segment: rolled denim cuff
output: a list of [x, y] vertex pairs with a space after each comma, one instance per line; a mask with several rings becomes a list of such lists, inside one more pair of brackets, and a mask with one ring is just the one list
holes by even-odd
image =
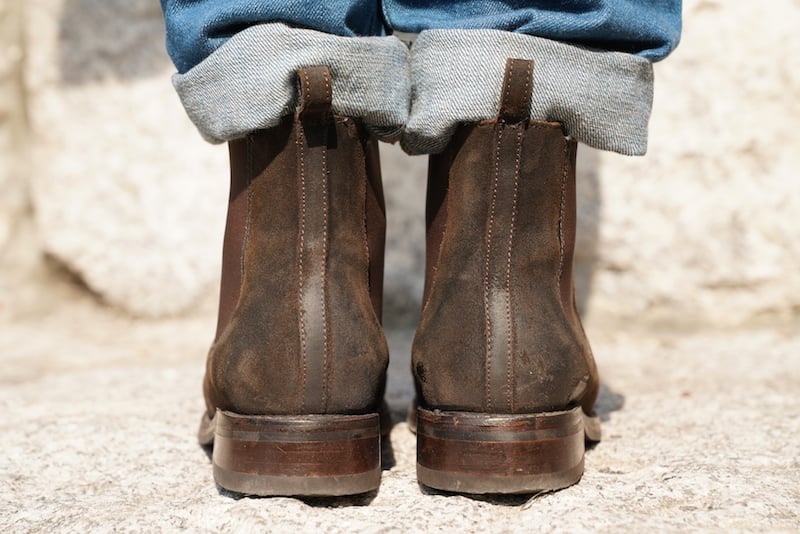
[[628, 155], [642, 155], [646, 152], [648, 123], [653, 99], [653, 71], [649, 60], [630, 54], [594, 50], [527, 35], [494, 30], [428, 30], [420, 33], [412, 48], [412, 82], [414, 98], [402, 140], [403, 147], [410, 153], [436, 153], [443, 150], [458, 124], [496, 118], [506, 60], [510, 57], [534, 60], [533, 94], [530, 111], [532, 119], [561, 122], [566, 134], [587, 145]]
[[409, 49], [396, 37], [340, 37], [312, 30], [291, 28], [278, 22], [253, 26], [238, 33], [199, 64], [184, 74], [175, 74], [172, 79], [186, 112], [206, 140], [218, 143], [244, 136], [249, 132], [277, 125], [281, 118], [294, 113], [297, 105], [296, 72], [299, 67], [325, 65], [331, 69], [333, 89], [332, 111], [336, 114], [359, 118], [380, 139], [394, 142], [398, 139], [407, 120], [410, 98]]

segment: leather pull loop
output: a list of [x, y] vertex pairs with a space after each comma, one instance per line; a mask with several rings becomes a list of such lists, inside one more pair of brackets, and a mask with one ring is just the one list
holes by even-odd
[[533, 61], [513, 58], [508, 58], [507, 60], [500, 101], [498, 119], [508, 123], [518, 123], [528, 120], [532, 94], [533, 70]]
[[332, 99], [332, 86], [330, 70], [327, 66], [311, 66], [298, 69], [297, 74], [300, 85], [300, 106], [298, 112], [298, 116], [304, 119], [318, 120], [321, 122], [326, 121], [330, 114]]

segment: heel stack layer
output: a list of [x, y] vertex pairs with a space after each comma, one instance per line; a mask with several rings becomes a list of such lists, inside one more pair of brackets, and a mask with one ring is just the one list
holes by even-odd
[[565, 411], [514, 415], [417, 410], [417, 478], [423, 485], [447, 491], [467, 493], [529, 493], [563, 488], [576, 483], [582, 475], [585, 446], [584, 417], [580, 407]]
[[380, 423], [378, 414], [358, 415], [253, 416], [218, 411], [214, 418], [215, 430], [212, 460], [216, 482], [228, 490], [252, 495], [349, 495], [368, 492], [377, 489], [380, 478]]

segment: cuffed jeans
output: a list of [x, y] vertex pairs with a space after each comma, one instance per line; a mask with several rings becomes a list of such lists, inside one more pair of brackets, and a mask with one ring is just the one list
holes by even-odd
[[[295, 108], [294, 72], [301, 66], [328, 64], [333, 75], [334, 113], [360, 118], [381, 140], [400, 141], [410, 153], [434, 153], [443, 149], [458, 124], [492, 118], [496, 114], [506, 57], [532, 59], [535, 64], [531, 118], [561, 122], [567, 134], [588, 145], [625, 154], [644, 154], [653, 88], [651, 61], [662, 59], [677, 45], [680, 33], [680, 0], [652, 2], [628, 0], [583, 0], [567, 1], [473, 0], [457, 2], [406, 0], [347, 0], [332, 2], [161, 0], [166, 20], [168, 49], [179, 72], [172, 79], [187, 112], [205, 138], [213, 142], [223, 142], [275, 124]], [[410, 50], [397, 37], [384, 35], [391, 30], [420, 33]]]

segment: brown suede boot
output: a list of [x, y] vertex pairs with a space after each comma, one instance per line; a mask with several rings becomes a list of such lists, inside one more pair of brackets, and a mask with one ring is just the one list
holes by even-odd
[[423, 312], [412, 350], [412, 365], [417, 389], [418, 481], [429, 487], [464, 493], [523, 493], [562, 488], [577, 482], [583, 473], [585, 438], [599, 440], [599, 424], [592, 411], [600, 383], [594, 360], [575, 306], [572, 267], [576, 220], [575, 177], [576, 142], [564, 136], [558, 123], [529, 121], [533, 62], [510, 59], [507, 64], [498, 119], [460, 127], [444, 152], [429, 159], [427, 267]]
[[298, 71], [302, 102], [299, 113], [275, 127], [230, 143], [231, 192], [223, 252], [222, 284], [217, 334], [208, 356], [204, 388], [207, 410], [198, 435], [202, 444], [213, 444], [213, 466], [216, 483], [229, 490], [254, 495], [345, 495], [376, 490], [380, 477], [380, 411], [389, 353], [380, 323], [385, 223], [384, 207], [377, 146], [355, 119], [331, 115], [331, 79], [328, 67], [309, 67]]

